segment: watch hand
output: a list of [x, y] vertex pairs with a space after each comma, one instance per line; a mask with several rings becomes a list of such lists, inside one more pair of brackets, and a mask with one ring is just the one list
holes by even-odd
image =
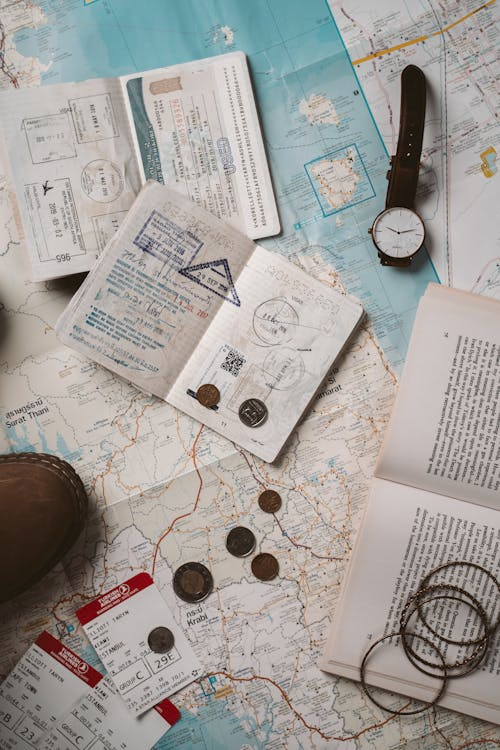
[[386, 228], [398, 234], [400, 233], [399, 231], [388, 226]]

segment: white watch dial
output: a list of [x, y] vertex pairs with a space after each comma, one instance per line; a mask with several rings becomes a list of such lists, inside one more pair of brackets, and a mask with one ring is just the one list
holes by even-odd
[[376, 218], [372, 230], [372, 237], [377, 247], [387, 255], [396, 258], [406, 258], [412, 256], [422, 245], [425, 234], [423, 222], [418, 215], [410, 209], [402, 207], [388, 208]]

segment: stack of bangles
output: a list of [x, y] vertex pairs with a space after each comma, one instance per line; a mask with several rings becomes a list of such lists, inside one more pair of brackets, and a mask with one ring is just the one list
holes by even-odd
[[[407, 600], [400, 614], [399, 629], [377, 639], [366, 652], [361, 663], [360, 678], [363, 690], [373, 703], [384, 710], [397, 715], [410, 715], [422, 712], [437, 704], [444, 693], [448, 680], [469, 674], [483, 663], [489, 648], [491, 638], [500, 624], [500, 582], [489, 570], [475, 563], [463, 561], [445, 563], [431, 570], [422, 580], [419, 587]], [[405, 655], [413, 666], [422, 673], [441, 680], [439, 688], [433, 700], [414, 710], [394, 710], [383, 705], [369, 692], [366, 680], [367, 662], [374, 649], [382, 643], [400, 638]], [[444, 623], [454, 622], [457, 608], [464, 607], [469, 610], [463, 638], [456, 639], [442, 633], [444, 628], [429, 622], [428, 604], [435, 608], [439, 605], [449, 614]], [[471, 570], [476, 579], [473, 596], [465, 587], [456, 584], [457, 569]], [[478, 578], [483, 585], [483, 591], [489, 584], [491, 592], [497, 592], [493, 598], [493, 612], [487, 613], [476, 592], [479, 588]], [[438, 579], [451, 571], [453, 583]], [[449, 661], [447, 651], [459, 652]], [[410, 629], [412, 622], [417, 625], [418, 633]], [[451, 611], [451, 606], [455, 607], [455, 615]]]

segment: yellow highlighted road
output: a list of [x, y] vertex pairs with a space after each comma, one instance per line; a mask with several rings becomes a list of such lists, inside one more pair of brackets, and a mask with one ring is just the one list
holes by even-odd
[[469, 18], [484, 9], [494, 4], [497, 0], [490, 0], [454, 22], [435, 32], [430, 35], [425, 35], [379, 51], [358, 59], [351, 62], [354, 66], [383, 56], [399, 50], [409, 46], [415, 45], [432, 37], [441, 35], [445, 33], [450, 29], [462, 23]]

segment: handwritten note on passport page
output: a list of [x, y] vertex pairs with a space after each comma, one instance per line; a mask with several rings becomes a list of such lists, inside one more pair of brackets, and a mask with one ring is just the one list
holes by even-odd
[[18, 748], [22, 750], [37, 747], [51, 726], [67, 712], [79, 698], [95, 687], [102, 678], [101, 674], [79, 656], [44, 630], [30, 647], [4, 681], [0, 689], [0, 748], [7, 750]]
[[134, 717], [128, 710], [124, 702], [117, 692], [110, 678], [106, 676], [95, 688], [81, 697], [69, 712], [52, 727], [39, 746], [41, 750], [136, 750], [148, 750], [180, 719], [180, 712], [167, 698], [140, 717]]
[[[292, 263], [264, 249], [179, 194], [153, 181], [146, 184], [119, 230], [55, 326], [60, 340], [124, 377], [144, 391], [156, 395], [265, 460], [274, 460], [363, 315], [361, 305], [353, 298], [314, 279]], [[209, 407], [199, 396], [199, 388], [207, 384], [219, 397]]]
[[19, 205], [33, 280], [43, 280], [89, 270], [121, 222], [144, 181], [151, 178], [168, 185], [255, 239], [276, 234], [280, 227], [245, 55], [237, 52], [123, 77], [8, 91], [0, 93], [0, 124], [4, 137], [5, 150], [12, 160], [12, 175]]
[[[140, 715], [163, 699], [200, 677], [202, 669], [183, 632], [177, 625], [160, 593], [148, 573], [139, 573], [78, 610], [76, 614], [98, 655], [107, 668], [110, 676], [130, 712], [135, 716]], [[167, 639], [160, 639], [167, 644], [157, 652], [152, 651], [154, 632], [158, 632], [159, 627], [164, 633], [168, 629]]]

